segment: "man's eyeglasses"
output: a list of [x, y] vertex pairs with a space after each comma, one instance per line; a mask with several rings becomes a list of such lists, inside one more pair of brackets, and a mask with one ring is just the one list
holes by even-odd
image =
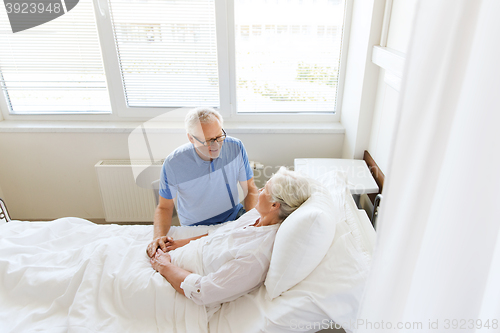
[[197, 138], [193, 135], [190, 135], [203, 145], [206, 146], [210, 146], [216, 143], [223, 143], [227, 135], [223, 128], [222, 130], [224, 134], [212, 139], [206, 141], [202, 141]]

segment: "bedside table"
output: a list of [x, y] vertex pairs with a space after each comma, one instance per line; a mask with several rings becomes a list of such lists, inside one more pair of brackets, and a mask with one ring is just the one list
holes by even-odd
[[368, 167], [364, 160], [344, 159], [322, 158], [298, 158], [294, 160], [294, 170], [315, 179], [330, 171], [337, 170], [346, 172], [348, 178], [349, 188], [355, 200], [358, 207], [360, 194], [379, 193], [379, 187], [372, 176]]

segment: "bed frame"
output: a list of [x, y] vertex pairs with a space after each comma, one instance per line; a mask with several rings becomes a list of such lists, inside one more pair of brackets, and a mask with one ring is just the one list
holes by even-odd
[[381, 193], [383, 189], [385, 179], [385, 175], [378, 166], [369, 152], [365, 150], [364, 153], [363, 159], [366, 163], [369, 169], [379, 188], [379, 192], [377, 194], [373, 193], [374, 194], [368, 194], [368, 196], [373, 205], [373, 208], [371, 220], [373, 226], [376, 227], [376, 220], [378, 215], [378, 211], [381, 201], [383, 197]]
[[10, 222], [11, 220], [6, 206], [3, 200], [0, 197], [0, 223], [3, 222]]

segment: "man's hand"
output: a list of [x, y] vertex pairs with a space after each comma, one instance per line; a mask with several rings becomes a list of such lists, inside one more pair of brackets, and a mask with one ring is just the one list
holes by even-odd
[[174, 240], [170, 237], [166, 236], [161, 236], [152, 241], [148, 246], [146, 251], [149, 257], [152, 258], [156, 253], [157, 249], [161, 249], [163, 252], [167, 252], [167, 246], [166, 244]]

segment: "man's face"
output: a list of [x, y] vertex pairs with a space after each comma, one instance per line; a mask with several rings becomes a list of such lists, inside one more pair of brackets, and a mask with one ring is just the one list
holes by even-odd
[[[199, 127], [196, 129], [192, 135], [196, 137], [188, 136], [190, 141], [195, 147], [198, 154], [202, 159], [207, 160], [214, 159], [218, 157], [220, 153], [222, 147], [222, 143], [215, 142], [209, 145], [207, 141], [219, 137], [224, 134], [218, 120], [213, 121], [208, 123], [201, 123]], [[199, 140], [207, 143], [204, 145], [197, 140]]]

